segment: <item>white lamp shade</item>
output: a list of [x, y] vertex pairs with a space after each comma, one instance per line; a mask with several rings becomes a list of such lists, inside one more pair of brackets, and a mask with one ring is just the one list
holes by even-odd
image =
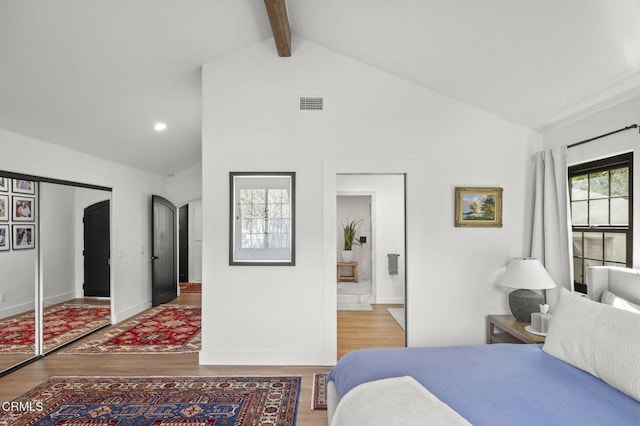
[[515, 258], [509, 261], [505, 272], [500, 282], [502, 286], [519, 289], [530, 289], [537, 290], [554, 288], [556, 285], [544, 267], [538, 259], [534, 258]]

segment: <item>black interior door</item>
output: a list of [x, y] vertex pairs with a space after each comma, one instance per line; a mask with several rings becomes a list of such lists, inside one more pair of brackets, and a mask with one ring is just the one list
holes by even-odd
[[177, 265], [177, 208], [170, 202], [160, 196], [152, 195], [152, 253], [151, 257], [152, 263], [152, 305], [157, 306], [161, 304], [169, 302], [177, 297], [178, 278]]
[[106, 200], [92, 205], [84, 209], [84, 297], [110, 297], [110, 291], [110, 201]]
[[188, 204], [179, 208], [179, 282], [189, 282], [189, 277], [188, 273], [189, 265], [189, 232], [188, 228], [189, 222], [189, 207]]

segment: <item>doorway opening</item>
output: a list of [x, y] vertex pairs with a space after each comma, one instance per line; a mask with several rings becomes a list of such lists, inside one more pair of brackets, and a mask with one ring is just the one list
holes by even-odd
[[[377, 240], [373, 233], [374, 229], [372, 225], [375, 221], [372, 205], [375, 201], [375, 192], [364, 192], [338, 191], [336, 203], [337, 210], [336, 215], [338, 223], [337, 229], [338, 259], [340, 269], [337, 275], [337, 306], [339, 311], [372, 311], [371, 303], [376, 300], [375, 295], [376, 288], [373, 264], [375, 256], [372, 242]], [[352, 259], [345, 259], [343, 253], [345, 240], [343, 229], [350, 224], [354, 224], [358, 233], [352, 245]]]
[[[337, 296], [338, 358], [353, 350], [371, 347], [406, 347], [406, 290], [405, 267], [406, 251], [405, 174], [336, 174], [336, 255], [338, 272], [336, 276], [337, 284]], [[345, 239], [343, 227], [349, 223], [356, 223], [355, 241], [352, 248], [354, 258], [348, 263], [342, 257]]]
[[107, 199], [84, 208], [83, 222], [84, 234], [83, 238], [84, 244], [84, 280], [83, 289], [85, 297], [110, 297], [110, 200]]
[[179, 228], [178, 232], [179, 246], [179, 282], [184, 283], [189, 282], [189, 205], [187, 204], [180, 207], [178, 212], [179, 216]]
[[202, 199], [195, 199], [183, 205], [178, 209], [179, 225], [178, 235], [179, 243], [179, 277], [180, 289], [192, 292], [201, 291], [202, 277]]
[[178, 297], [177, 239], [177, 209], [170, 201], [160, 196], [152, 195], [152, 252], [151, 256], [152, 264], [152, 306], [157, 306], [171, 301]]

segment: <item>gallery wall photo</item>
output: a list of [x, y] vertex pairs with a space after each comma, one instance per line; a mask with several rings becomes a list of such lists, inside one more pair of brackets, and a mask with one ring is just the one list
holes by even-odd
[[38, 210], [37, 201], [37, 182], [23, 179], [14, 179], [0, 176], [0, 252], [6, 252], [12, 250], [17, 250], [34, 249], [36, 246], [36, 214]]

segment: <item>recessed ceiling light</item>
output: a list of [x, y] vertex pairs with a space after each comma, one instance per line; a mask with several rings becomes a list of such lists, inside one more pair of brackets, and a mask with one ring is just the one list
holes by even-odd
[[163, 122], [157, 122], [154, 126], [154, 130], [158, 132], [161, 132], [167, 129], [167, 124]]

